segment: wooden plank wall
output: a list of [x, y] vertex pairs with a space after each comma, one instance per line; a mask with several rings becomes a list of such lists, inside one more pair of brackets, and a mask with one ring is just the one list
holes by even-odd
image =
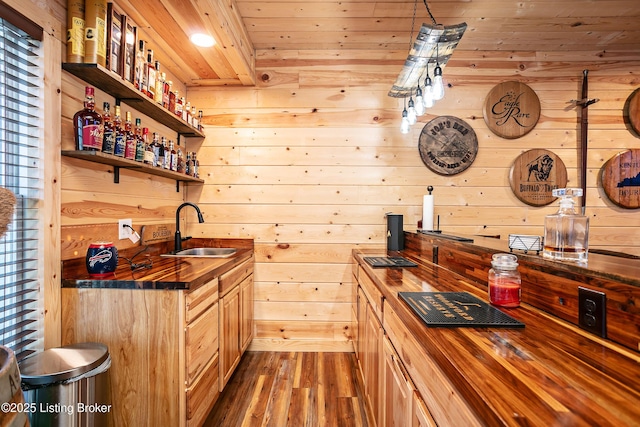
[[[559, 155], [568, 169], [569, 185], [578, 186], [579, 114], [569, 101], [580, 97], [583, 69], [590, 69], [590, 96], [601, 100], [590, 108], [587, 214], [591, 217], [591, 246], [640, 254], [640, 217], [637, 210], [620, 209], [607, 200], [599, 182], [599, 172], [605, 161], [621, 150], [637, 146], [640, 140], [625, 127], [622, 108], [629, 95], [640, 85], [640, 62], [635, 52], [606, 52], [588, 51], [581, 53], [527, 52], [455, 52], [443, 74], [450, 88], [428, 115], [423, 116], [408, 135], [399, 134], [401, 102], [386, 95], [402, 65], [406, 52], [358, 51], [281, 51], [261, 50], [257, 52], [257, 88], [189, 88], [189, 98], [204, 109], [205, 139], [198, 153], [205, 186], [189, 189], [189, 196], [206, 210], [206, 224], [191, 226], [191, 234], [212, 237], [253, 237], [256, 243], [255, 294], [256, 336], [252, 349], [343, 350], [349, 337], [351, 279], [349, 254], [353, 245], [385, 244], [385, 212], [403, 213], [405, 229], [414, 230], [421, 215], [421, 200], [428, 184], [435, 187], [436, 212], [444, 231], [487, 235], [542, 234], [544, 216], [557, 210], [557, 206], [531, 207], [519, 201], [508, 186], [509, 166], [523, 150], [545, 147]], [[418, 154], [418, 135], [427, 121], [442, 115], [454, 115], [470, 123], [479, 138], [479, 150], [474, 164], [460, 175], [438, 176], [424, 166]], [[482, 117], [484, 98], [495, 85], [506, 80], [522, 80], [535, 90], [541, 101], [542, 115], [535, 129], [521, 139], [505, 140], [489, 131]]]

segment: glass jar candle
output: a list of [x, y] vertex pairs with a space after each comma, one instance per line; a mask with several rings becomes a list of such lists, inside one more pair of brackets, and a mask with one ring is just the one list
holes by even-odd
[[504, 307], [519, 307], [521, 299], [521, 276], [517, 269], [518, 264], [516, 255], [506, 253], [497, 253], [492, 256], [492, 267], [488, 273], [488, 289], [490, 302], [494, 305]]

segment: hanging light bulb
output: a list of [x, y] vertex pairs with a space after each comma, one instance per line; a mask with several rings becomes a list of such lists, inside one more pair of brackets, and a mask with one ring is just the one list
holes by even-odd
[[[410, 125], [408, 117], [408, 112], [405, 104], [405, 106], [402, 112], [402, 116], [400, 128], [401, 133], [405, 134], [409, 133], [410, 127]], [[405, 97], [405, 101], [406, 103], [406, 99]]]
[[436, 52], [437, 50], [436, 59], [436, 67], [434, 70], [434, 74], [433, 85], [434, 83], [433, 92], [433, 96], [434, 100], [441, 100], [444, 96], [444, 86], [442, 76], [442, 70], [439, 64], [439, 50], [438, 48], [439, 42], [436, 42]]
[[429, 108], [433, 107], [434, 103], [433, 94], [433, 90], [432, 81], [428, 74], [428, 69], [427, 72], [427, 76], [425, 80], [424, 94], [423, 96], [424, 106], [425, 108]]
[[416, 94], [415, 109], [417, 116], [422, 116], [425, 112], [424, 98], [423, 97], [422, 90], [419, 85], [419, 82], [416, 90]]
[[417, 121], [417, 116], [414, 102], [412, 98], [413, 97], [410, 97], [408, 105], [408, 120], [410, 125], [414, 125]]

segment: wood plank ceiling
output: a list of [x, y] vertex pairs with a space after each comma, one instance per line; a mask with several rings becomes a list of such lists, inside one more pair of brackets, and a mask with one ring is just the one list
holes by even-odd
[[[205, 85], [255, 85], [255, 52], [262, 50], [365, 50], [376, 59], [396, 59], [400, 68], [408, 50], [415, 5], [417, 13], [414, 35], [422, 22], [430, 22], [423, 0], [394, 0], [380, 1], [358, 0], [259, 0], [121, 0], [117, 2], [142, 31], [141, 37], [153, 40], [152, 48], [163, 66], [188, 86]], [[468, 28], [456, 51], [510, 52], [514, 51], [581, 52], [597, 52], [601, 55], [616, 55], [640, 61], [640, 0], [432, 0], [427, 2], [438, 23], [448, 25], [467, 22]], [[206, 31], [217, 39], [215, 48], [198, 48], [190, 44], [187, 36], [196, 31]]]

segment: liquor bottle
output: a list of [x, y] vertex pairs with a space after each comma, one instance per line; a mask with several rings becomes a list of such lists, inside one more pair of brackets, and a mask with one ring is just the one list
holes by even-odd
[[103, 140], [102, 151], [109, 154], [114, 154], [115, 140], [115, 132], [113, 123], [110, 116], [110, 105], [108, 102], [104, 102], [103, 105], [103, 114], [102, 114], [104, 125]]
[[137, 89], [146, 94], [146, 76], [144, 72], [145, 70], [146, 57], [145, 54], [145, 40], [139, 40], [139, 44], [135, 59], [135, 79], [134, 84]]
[[193, 105], [191, 112], [191, 124], [195, 129], [199, 128], [199, 123], [197, 115], [196, 107], [194, 106]]
[[172, 83], [172, 81], [168, 80], [166, 80], [166, 75], [167, 74], [163, 73], [163, 78], [164, 82], [162, 100], [162, 106], [167, 109], [169, 109], [170, 98]]
[[95, 109], [94, 88], [87, 86], [85, 90], [84, 108], [76, 113], [73, 117], [75, 141], [77, 150], [102, 150], [104, 126], [102, 117]]
[[173, 144], [173, 140], [169, 140], [169, 169], [173, 171], [179, 170], [178, 169], [178, 154], [174, 145]]
[[170, 170], [171, 166], [171, 161], [172, 157], [166, 137], [162, 137], [162, 142], [164, 153], [164, 159], [163, 168], [169, 170]]
[[162, 99], [164, 84], [164, 73], [160, 73], [160, 62], [155, 60], [156, 74], [155, 86], [154, 97], [154, 101], [162, 106]]
[[203, 110], [198, 110], [198, 125], [197, 129], [200, 131], [202, 131], [203, 127], [202, 119], [203, 117]]
[[584, 194], [581, 188], [561, 188], [552, 190], [553, 197], [561, 197], [558, 213], [554, 214], [546, 215], [544, 224], [545, 228], [543, 257], [558, 260], [581, 262], [586, 262], [588, 257], [589, 217], [578, 213], [575, 209], [573, 197], [580, 197]]
[[189, 116], [191, 107], [190, 102], [185, 102], [185, 100], [183, 97], [183, 106], [182, 119], [188, 123], [190, 123]]
[[124, 128], [125, 136], [125, 152], [124, 157], [127, 159], [134, 160], [136, 151], [136, 140], [135, 135], [133, 131], [131, 119], [131, 112], [127, 110]]
[[113, 123], [115, 135], [114, 155], [120, 157], [124, 157], [125, 152], [126, 140], [122, 123], [120, 110], [120, 106], [116, 104], [115, 109]]
[[191, 175], [191, 167], [192, 169], [191, 160], [191, 152], [187, 152], [186, 157], [185, 165], [184, 166], [185, 168], [184, 173], [187, 175]]
[[165, 168], [165, 162], [166, 156], [167, 154], [165, 149], [166, 141], [165, 137], [161, 137], [161, 141], [159, 144], [158, 158], [158, 162], [157, 166], [160, 168]]
[[179, 144], [178, 143], [177, 150], [177, 155], [176, 172], [183, 173], [185, 172], [185, 162], [182, 150]]
[[154, 157], [153, 158], [153, 166], [157, 167], [159, 162], [159, 152], [160, 148], [159, 137], [158, 133], [154, 132], [151, 145]]
[[192, 170], [191, 170], [193, 178], [199, 178], [199, 161], [196, 156], [195, 150], [192, 154], [191, 158], [192, 162]]
[[141, 163], [144, 159], [145, 147], [141, 125], [141, 119], [136, 117], [135, 122], [135, 137], [136, 141], [135, 160]]
[[[176, 96], [177, 91], [170, 90], [169, 96], [169, 100], [168, 109], [172, 114], [175, 114]], [[170, 80], [170, 85], [172, 85], [172, 83]]]
[[179, 117], [182, 118], [183, 112], [184, 98], [177, 97], [179, 96], [178, 91], [175, 92], [176, 96], [176, 100], [175, 105], [174, 114]]
[[148, 136], [149, 130], [146, 126], [143, 130], [143, 138], [144, 146], [143, 163], [148, 165], [153, 166], [154, 162], [154, 156], [153, 145], [149, 141]]
[[153, 99], [155, 98], [156, 76], [156, 70], [155, 65], [153, 61], [153, 50], [149, 49], [147, 51], [147, 62], [146, 66], [147, 72], [147, 93], [146, 91], [147, 96]]

